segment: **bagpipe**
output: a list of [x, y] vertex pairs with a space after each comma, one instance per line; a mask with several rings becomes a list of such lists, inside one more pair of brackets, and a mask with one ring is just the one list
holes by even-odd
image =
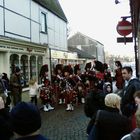
[[75, 92], [73, 84], [73, 80], [70, 78], [63, 78], [63, 79], [60, 86], [61, 88], [61, 93], [65, 99], [66, 100], [66, 104], [70, 103], [75, 101], [76, 96], [76, 92]]
[[49, 80], [47, 79], [45, 79], [44, 84], [44, 86], [43, 84], [41, 88], [40, 86], [40, 99], [43, 101], [51, 101], [52, 99], [53, 93], [53, 89], [52, 85], [51, 85]]
[[41, 100], [45, 100], [46, 101], [50, 99], [52, 97], [50, 95], [51, 93], [48, 87], [42, 87], [40, 90], [40, 96]]

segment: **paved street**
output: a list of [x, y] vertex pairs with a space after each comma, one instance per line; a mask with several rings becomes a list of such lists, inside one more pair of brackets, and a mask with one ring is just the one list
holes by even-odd
[[[87, 140], [86, 132], [86, 128], [89, 120], [90, 119], [86, 117], [84, 113], [83, 106], [84, 105], [78, 105], [73, 112], [69, 112], [65, 111], [65, 106], [63, 105], [57, 105], [55, 110], [48, 112], [43, 112], [45, 111], [41, 110], [42, 119], [42, 123], [41, 134], [42, 134], [47, 137], [51, 140]], [[24, 100], [28, 101], [26, 96], [26, 100], [24, 96]], [[25, 94], [24, 95], [25, 97]]]

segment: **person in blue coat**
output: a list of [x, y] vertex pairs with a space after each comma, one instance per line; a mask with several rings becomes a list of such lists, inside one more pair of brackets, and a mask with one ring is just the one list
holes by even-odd
[[125, 86], [121, 94], [122, 98], [121, 103], [121, 108], [122, 114], [128, 117], [128, 118], [132, 117], [136, 110], [136, 106], [135, 104], [134, 97], [133, 97], [135, 92], [139, 90], [140, 90], [140, 80], [137, 78], [133, 77], [132, 72], [133, 74], [133, 71], [131, 67], [130, 66], [126, 66], [122, 68], [122, 74], [123, 78], [125, 81]]

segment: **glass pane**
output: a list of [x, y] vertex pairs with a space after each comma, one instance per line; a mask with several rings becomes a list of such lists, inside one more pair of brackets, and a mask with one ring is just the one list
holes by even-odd
[[19, 63], [19, 56], [16, 54], [12, 54], [10, 57], [10, 74], [14, 73], [15, 66], [19, 66], [20, 68]]
[[22, 76], [22, 81], [23, 87], [27, 87], [28, 85], [29, 78], [28, 71], [28, 56], [26, 55], [22, 55], [21, 58], [21, 70], [22, 74], [21, 72]]
[[41, 84], [40, 71], [43, 64], [43, 57], [41, 56], [38, 57], [38, 63], [37, 61], [38, 67], [37, 65], [38, 69], [38, 83]]
[[30, 59], [30, 80], [32, 77], [36, 77], [36, 57], [35, 56], [31, 56]]
[[42, 13], [41, 14], [41, 31], [43, 32], [47, 32], [46, 26], [47, 28], [46, 21], [46, 14]]

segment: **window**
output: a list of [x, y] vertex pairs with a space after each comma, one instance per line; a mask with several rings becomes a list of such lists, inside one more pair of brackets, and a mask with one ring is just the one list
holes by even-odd
[[47, 33], [47, 23], [46, 14], [42, 12], [41, 13], [41, 32], [46, 33]]

